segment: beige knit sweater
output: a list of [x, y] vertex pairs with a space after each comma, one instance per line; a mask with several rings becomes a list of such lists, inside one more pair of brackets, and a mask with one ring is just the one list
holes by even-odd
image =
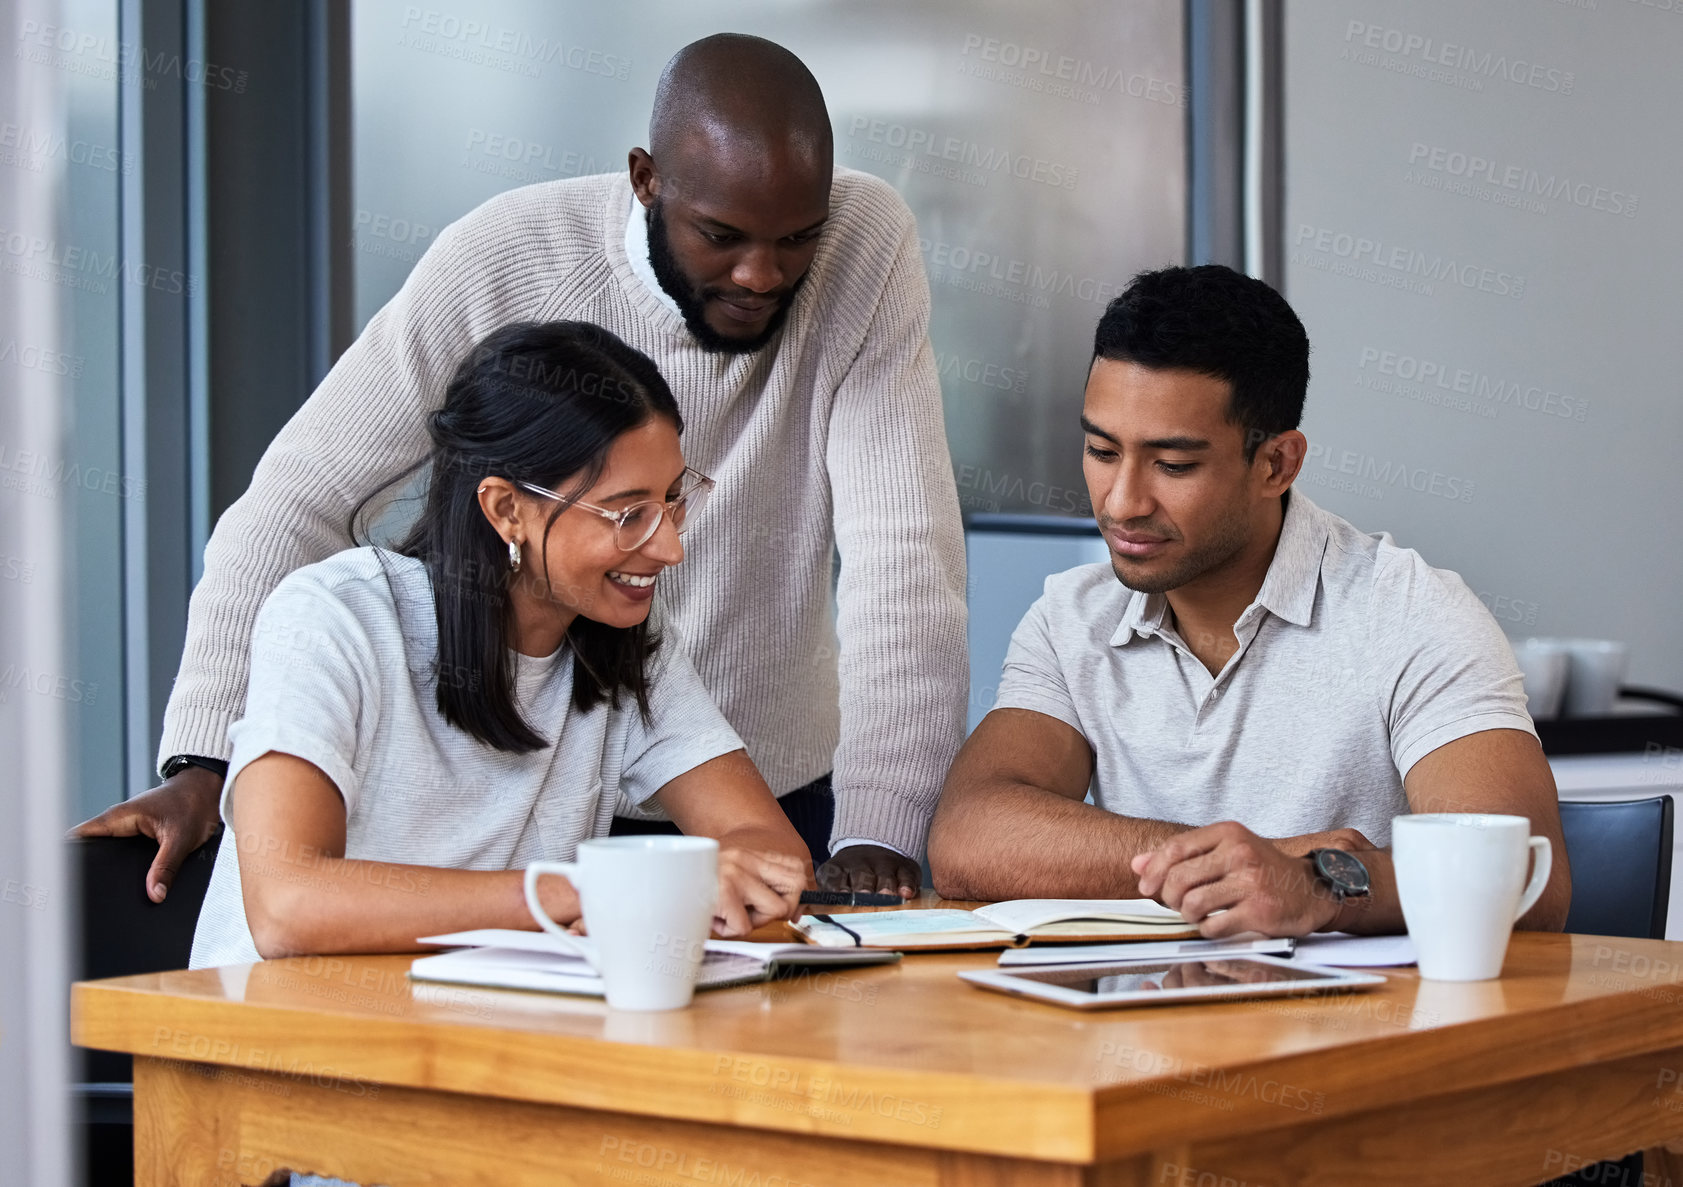
[[[623, 244], [631, 193], [624, 176], [594, 176], [526, 186], [497, 196], [446, 229], [263, 456], [249, 489], [217, 522], [191, 602], [185, 653], [165, 718], [159, 761], [182, 753], [227, 758], [227, 730], [243, 711], [252, 623], [265, 597], [289, 571], [350, 546], [348, 519], [357, 502], [427, 453], [423, 415], [440, 404], [447, 379], [474, 341], [512, 321], [574, 319], [598, 322], [656, 360], [687, 418], [683, 444], [687, 462], [718, 479], [717, 491], [686, 537], [687, 560], [661, 580], [667, 612], [708, 688], [779, 795], [834, 769], [837, 804], [834, 837], [877, 840], [918, 856], [944, 775], [962, 737], [968, 683], [962, 533], [928, 331], [929, 297], [911, 212], [889, 186], [860, 172], [837, 170], [828, 222], [811, 272], [776, 343], [753, 355], [702, 352], [677, 316], [633, 274]], [[838, 549], [842, 568], [832, 610], [832, 553]]]

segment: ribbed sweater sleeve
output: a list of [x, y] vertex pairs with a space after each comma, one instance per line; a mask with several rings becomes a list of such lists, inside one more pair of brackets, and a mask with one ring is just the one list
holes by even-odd
[[835, 759], [836, 816], [832, 839], [879, 839], [914, 857], [923, 853], [926, 833], [945, 776], [962, 740], [968, 676], [963, 533], [945, 433], [938, 373], [928, 338], [930, 299], [911, 213], [887, 187], [873, 192], [863, 221], [900, 228], [892, 262], [858, 352], [834, 396], [826, 454], [841, 564], [838, 588], [838, 618], [841, 736]]
[[289, 572], [351, 546], [350, 516], [363, 499], [423, 459], [428, 447], [424, 416], [442, 404], [445, 383], [474, 340], [506, 321], [524, 293], [544, 288], [549, 265], [537, 265], [532, 252], [508, 255], [508, 244], [483, 234], [486, 221], [469, 218], [449, 228], [420, 260], [399, 293], [375, 317], [265, 451], [247, 491], [221, 516], [206, 548], [203, 575], [191, 597], [183, 658], [164, 718], [158, 764], [178, 753], [229, 758], [228, 729], [244, 710], [253, 624], [266, 597]]

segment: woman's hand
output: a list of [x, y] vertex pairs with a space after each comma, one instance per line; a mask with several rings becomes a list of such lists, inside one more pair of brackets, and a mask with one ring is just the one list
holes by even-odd
[[582, 909], [578, 892], [569, 879], [556, 874], [542, 874], [536, 880], [536, 890], [539, 904], [554, 922], [575, 934], [584, 934], [582, 923]]
[[811, 864], [784, 853], [728, 847], [721, 849], [718, 860], [719, 896], [713, 922], [713, 933], [720, 938], [739, 938], [772, 920], [792, 918], [798, 912], [800, 891], [806, 888], [811, 877]]
[[678, 827], [688, 835], [715, 837], [719, 842], [719, 896], [713, 920], [713, 933], [720, 938], [738, 938], [772, 920], [792, 918], [798, 911], [800, 890], [815, 887], [811, 855], [747, 755], [741, 750], [716, 757], [672, 779], [659, 791], [659, 798]]

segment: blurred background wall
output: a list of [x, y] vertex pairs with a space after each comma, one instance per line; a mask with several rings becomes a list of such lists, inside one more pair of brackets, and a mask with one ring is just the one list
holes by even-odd
[[1683, 2], [1627, 0], [1419, 0], [1404, 7], [1371, 0], [1296, 0], [1284, 8], [1285, 292], [1309, 328], [1315, 351], [1306, 430], [1313, 445], [1303, 481], [1312, 498], [1369, 530], [1385, 529], [1438, 565], [1459, 570], [1510, 634], [1614, 637], [1631, 643], [1633, 683], [1683, 686], [1683, 620], [1675, 613], [1683, 566], [1676, 521], [1682, 503], [1683, 379], [1676, 342], [1683, 283], [1683, 146], [1676, 114], [1683, 109]]

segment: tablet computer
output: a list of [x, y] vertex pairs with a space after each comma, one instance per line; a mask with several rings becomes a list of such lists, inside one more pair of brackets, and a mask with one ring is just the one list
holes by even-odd
[[959, 977], [980, 987], [1078, 1009], [1090, 1009], [1273, 996], [1291, 996], [1371, 987], [1385, 983], [1384, 976], [1323, 967], [1260, 954], [1121, 960], [1106, 964], [1060, 965], [961, 971]]

